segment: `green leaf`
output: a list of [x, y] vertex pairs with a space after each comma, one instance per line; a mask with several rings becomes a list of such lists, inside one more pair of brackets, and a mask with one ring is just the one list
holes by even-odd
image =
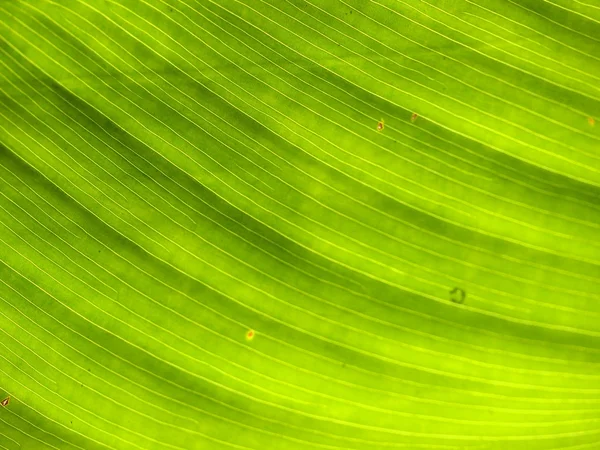
[[596, 0], [0, 0], [0, 401], [0, 449], [248, 449], [259, 450], [358, 449], [472, 449], [551, 450], [600, 449], [600, 3]]

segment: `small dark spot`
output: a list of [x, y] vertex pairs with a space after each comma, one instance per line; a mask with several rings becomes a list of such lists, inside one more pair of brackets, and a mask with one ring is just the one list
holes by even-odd
[[466, 294], [464, 290], [460, 288], [456, 287], [450, 291], [451, 298], [450, 296], [450, 298], [452, 302], [460, 304], [464, 303], [466, 296]]
[[413, 123], [417, 120], [418, 116], [418, 114], [417, 113], [413, 113], [411, 117], [411, 122], [413, 122]]

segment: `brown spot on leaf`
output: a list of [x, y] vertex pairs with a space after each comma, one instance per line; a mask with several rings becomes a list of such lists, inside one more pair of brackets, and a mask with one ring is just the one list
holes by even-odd
[[377, 127], [377, 131], [382, 131], [384, 128], [384, 122], [382, 119], [379, 123], [378, 121]]
[[5, 398], [1, 403], [0, 401], [0, 405], [4, 407], [8, 406], [10, 401], [10, 397]]
[[413, 113], [411, 117], [411, 122], [413, 122], [413, 123], [417, 120], [418, 116], [418, 114], [417, 113]]

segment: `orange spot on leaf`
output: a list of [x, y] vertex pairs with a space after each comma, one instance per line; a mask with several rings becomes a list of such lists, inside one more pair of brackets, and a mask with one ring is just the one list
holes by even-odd
[[384, 128], [384, 122], [382, 119], [377, 125], [377, 129], [378, 131], [382, 131]]
[[253, 339], [255, 335], [255, 331], [253, 330], [249, 330], [246, 335], [246, 338], [249, 340]]
[[589, 122], [590, 126], [594, 126], [595, 124], [595, 119], [593, 117], [589, 117], [588, 120], [588, 124]]

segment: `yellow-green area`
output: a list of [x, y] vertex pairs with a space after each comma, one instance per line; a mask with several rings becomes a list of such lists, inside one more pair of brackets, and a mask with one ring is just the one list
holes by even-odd
[[0, 0], [0, 449], [362, 450], [427, 449], [556, 450], [600, 450], [600, 0]]

